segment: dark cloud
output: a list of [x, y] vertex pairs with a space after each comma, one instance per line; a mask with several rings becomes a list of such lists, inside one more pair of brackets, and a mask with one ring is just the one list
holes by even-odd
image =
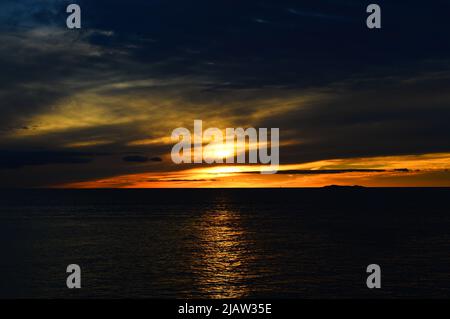
[[128, 162], [143, 163], [151, 161], [152, 162], [162, 162], [162, 159], [159, 157], [154, 157], [150, 158], [146, 156], [136, 155], [129, 155], [131, 156], [127, 156], [123, 157], [123, 161]]
[[127, 156], [123, 157], [123, 161], [128, 162], [134, 162], [139, 163], [148, 162], [149, 160], [149, 158], [145, 156], [133, 155], [129, 156]]
[[294, 174], [307, 175], [328, 174], [332, 174], [351, 173], [356, 172], [360, 173], [364, 172], [371, 173], [381, 172], [385, 172], [387, 170], [377, 169], [338, 169], [334, 170], [290, 170], [282, 171], [279, 173], [284, 174]]
[[284, 114], [265, 119], [258, 125], [264, 127], [281, 127], [281, 138], [302, 141], [299, 145], [286, 148], [281, 153], [282, 161], [286, 163], [318, 160], [326, 158], [339, 158], [396, 155], [434, 153], [450, 151], [450, 128], [445, 119], [450, 117], [450, 96], [446, 89], [450, 84], [450, 73], [447, 68], [446, 76], [440, 75], [433, 78], [432, 71], [428, 77], [419, 75], [380, 80], [360, 80], [355, 83], [349, 82], [344, 85], [331, 86], [325, 91], [322, 98], [305, 105], [300, 105], [287, 116]]
[[394, 171], [399, 172], [410, 172], [410, 170], [406, 168], [402, 168], [400, 169], [394, 169]]
[[[288, 170], [278, 171], [277, 174], [294, 175], [314, 175], [331, 174], [352, 173], [356, 172], [361, 173], [367, 172], [370, 173], [382, 172], [386, 172], [388, 170], [380, 169], [328, 169], [330, 170], [324, 169], [319, 169], [317, 170]], [[247, 173], [256, 174], [260, 174], [260, 172], [244, 172]]]
[[[333, 158], [450, 152], [450, 127], [447, 120], [450, 116], [450, 53], [448, 3], [440, 0], [426, 5], [419, 1], [378, 1], [383, 9], [383, 30], [371, 31], [364, 26], [366, 3], [351, 0], [277, 1], [139, 1], [103, 0], [93, 1], [79, 0], [83, 15], [83, 28], [77, 31], [65, 29], [65, 6], [71, 1], [4, 0], [0, 4], [0, 146], [4, 149], [52, 149], [52, 152], [5, 153], [0, 162], [0, 168], [89, 162], [93, 157], [88, 154], [61, 151], [74, 142], [97, 140], [106, 142], [90, 146], [89, 150], [125, 154], [134, 151], [144, 154], [166, 154], [169, 147], [158, 145], [131, 147], [128, 143], [145, 138], [170, 136], [170, 129], [161, 126], [166, 122], [183, 124], [191, 118], [222, 120], [232, 124], [259, 127], [280, 127], [281, 140], [299, 141], [296, 145], [282, 146], [281, 163], [294, 163]], [[101, 167], [93, 167], [84, 175], [79, 170], [69, 178], [107, 175], [138, 171], [142, 165], [127, 165], [116, 159]], [[162, 159], [138, 155], [123, 157], [124, 162], [158, 162]], [[71, 127], [45, 131], [42, 126], [55, 126], [63, 119], [71, 120]], [[82, 109], [85, 95], [95, 96], [92, 104]], [[138, 98], [148, 104], [138, 107], [129, 97]], [[43, 123], [41, 115], [62, 114]], [[66, 106], [72, 106], [71, 112], [63, 113]], [[51, 170], [42, 176], [51, 177]], [[87, 116], [77, 118], [81, 112]]]
[[84, 164], [89, 163], [93, 160], [94, 154], [88, 153], [64, 152], [40, 151], [4, 151], [0, 151], [0, 169], [15, 169], [27, 166], [41, 165], [58, 164]]

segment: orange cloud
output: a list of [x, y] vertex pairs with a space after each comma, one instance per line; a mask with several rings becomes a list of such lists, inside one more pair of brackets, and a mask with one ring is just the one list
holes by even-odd
[[241, 165], [203, 166], [179, 171], [157, 172], [124, 175], [88, 181], [66, 184], [57, 186], [67, 188], [200, 188], [257, 187], [320, 187], [332, 184], [347, 185], [359, 185], [373, 187], [450, 187], [450, 153], [433, 154], [344, 159], [332, 159], [308, 163], [280, 165], [279, 174], [267, 175], [259, 174], [261, 167], [254, 165]]

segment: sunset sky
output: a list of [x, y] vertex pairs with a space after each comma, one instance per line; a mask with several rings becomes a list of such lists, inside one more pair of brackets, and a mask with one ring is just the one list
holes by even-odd
[[[382, 6], [382, 30], [369, 30], [365, 24], [367, 2], [357, 0], [271, 1], [173, 1], [1, 0], [0, 9], [0, 187], [125, 187], [318, 187], [332, 184], [374, 186], [450, 186], [450, 29], [448, 1], [438, 1], [430, 8], [422, 1], [376, 1]], [[230, 128], [280, 128], [280, 165], [278, 174], [260, 175], [260, 165], [240, 165], [174, 164], [169, 156], [173, 145], [171, 135], [174, 128], [185, 127], [192, 131], [194, 120], [202, 120], [205, 127]], [[71, 3], [78, 3], [82, 10], [82, 30], [67, 30], [65, 7]]]

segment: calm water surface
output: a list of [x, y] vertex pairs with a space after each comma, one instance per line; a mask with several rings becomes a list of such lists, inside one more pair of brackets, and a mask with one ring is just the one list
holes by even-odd
[[[2, 191], [0, 198], [0, 246], [2, 253], [0, 264], [0, 297], [64, 298], [68, 297], [217, 298], [242, 298], [263, 297], [296, 298], [395, 297], [450, 297], [450, 216], [448, 208], [450, 189], [299, 189], [219, 190], [54, 190]], [[373, 291], [366, 288], [366, 266], [372, 262], [382, 266], [382, 290]], [[82, 267], [82, 290], [66, 289], [66, 266], [75, 263]]]

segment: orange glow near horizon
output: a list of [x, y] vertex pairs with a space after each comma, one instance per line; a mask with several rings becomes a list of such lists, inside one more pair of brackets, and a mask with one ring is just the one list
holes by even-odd
[[334, 159], [305, 163], [280, 165], [279, 169], [277, 174], [267, 175], [259, 174], [262, 166], [256, 165], [217, 165], [213, 166], [201, 165], [197, 168], [175, 171], [142, 173], [117, 176], [56, 186], [62, 188], [226, 188], [303, 187], [321, 187], [334, 184], [341, 185], [359, 185], [369, 187], [450, 187], [450, 153], [380, 157], [345, 159]]

